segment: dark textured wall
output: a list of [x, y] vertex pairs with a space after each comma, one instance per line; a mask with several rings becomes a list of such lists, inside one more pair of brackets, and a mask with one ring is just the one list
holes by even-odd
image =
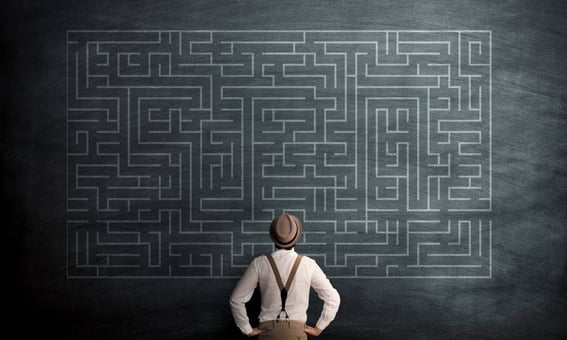
[[[492, 232], [492, 279], [387, 279], [333, 279], [344, 300], [336, 320], [324, 334], [325, 338], [445, 339], [565, 338], [567, 314], [566, 274], [567, 246], [567, 167], [566, 67], [563, 59], [567, 51], [567, 5], [557, 1], [484, 1], [474, 2], [448, 1], [335, 2], [331, 1], [260, 2], [248, 1], [117, 1], [83, 2], [55, 1], [10, 1], [2, 3], [2, 111], [4, 231], [7, 269], [5, 278], [11, 285], [7, 295], [13, 303], [13, 324], [20, 335], [35, 332], [76, 339], [191, 338], [236, 338], [240, 336], [231, 319], [227, 301], [236, 279], [67, 279], [66, 202], [66, 31], [87, 29], [106, 30], [157, 29], [162, 30], [225, 29], [265, 29], [492, 30], [492, 137], [493, 187]], [[308, 318], [315, 321], [320, 304], [314, 300]]]

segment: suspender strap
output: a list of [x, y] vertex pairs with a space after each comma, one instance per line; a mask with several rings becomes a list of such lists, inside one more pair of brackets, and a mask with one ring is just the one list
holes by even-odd
[[300, 263], [302, 259], [302, 256], [297, 256], [297, 257], [291, 270], [287, 281], [285, 287], [286, 291], [289, 291], [291, 284], [295, 276], [298, 269]]
[[289, 319], [288, 315], [285, 308], [287, 296], [289, 289], [297, 271], [302, 258], [303, 257], [298, 255], [291, 270], [285, 286], [283, 284], [281, 277], [274, 260], [271, 255], [267, 255], [268, 260], [270, 264], [278, 285], [280, 289], [282, 305], [282, 308], [276, 319], [279, 319], [282, 312], [285, 313], [286, 318]]
[[274, 260], [271, 255], [267, 255], [267, 259], [268, 259], [275, 277], [280, 290], [284, 290], [284, 286], [278, 269], [276, 265]]

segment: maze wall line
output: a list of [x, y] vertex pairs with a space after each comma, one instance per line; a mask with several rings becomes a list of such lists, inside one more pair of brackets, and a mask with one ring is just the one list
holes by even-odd
[[314, 258], [332, 278], [488, 278], [492, 269], [491, 40], [491, 31], [69, 31], [67, 35], [67, 141], [67, 256], [69, 277], [238, 278], [254, 257], [274, 250], [266, 229], [273, 218], [285, 211], [298, 215], [305, 225], [297, 251]]

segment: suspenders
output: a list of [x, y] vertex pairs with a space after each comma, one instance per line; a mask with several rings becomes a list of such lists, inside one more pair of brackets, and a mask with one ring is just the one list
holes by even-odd
[[283, 284], [281, 277], [274, 260], [271, 255], [267, 255], [268, 260], [270, 264], [281, 292], [280, 293], [282, 304], [282, 308], [277, 317], [278, 321], [283, 311], [287, 320], [289, 318], [285, 308], [287, 296], [292, 282], [294, 278], [302, 258], [302, 256], [297, 256], [297, 257], [292, 268], [285, 286]]

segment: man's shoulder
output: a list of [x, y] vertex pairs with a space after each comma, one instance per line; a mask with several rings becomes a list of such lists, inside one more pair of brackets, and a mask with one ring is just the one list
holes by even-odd
[[265, 261], [267, 261], [267, 255], [265, 254], [261, 254], [253, 259], [252, 262], [253, 264], [257, 264], [262, 263]]
[[256, 256], [253, 260], [253, 262], [257, 261], [261, 261], [267, 257], [268, 256], [264, 254], [260, 254], [262, 255]]
[[311, 263], [315, 263], [316, 265], [317, 261], [316, 260], [306, 255], [297, 254], [301, 256], [302, 256], [302, 261], [310, 262]]

